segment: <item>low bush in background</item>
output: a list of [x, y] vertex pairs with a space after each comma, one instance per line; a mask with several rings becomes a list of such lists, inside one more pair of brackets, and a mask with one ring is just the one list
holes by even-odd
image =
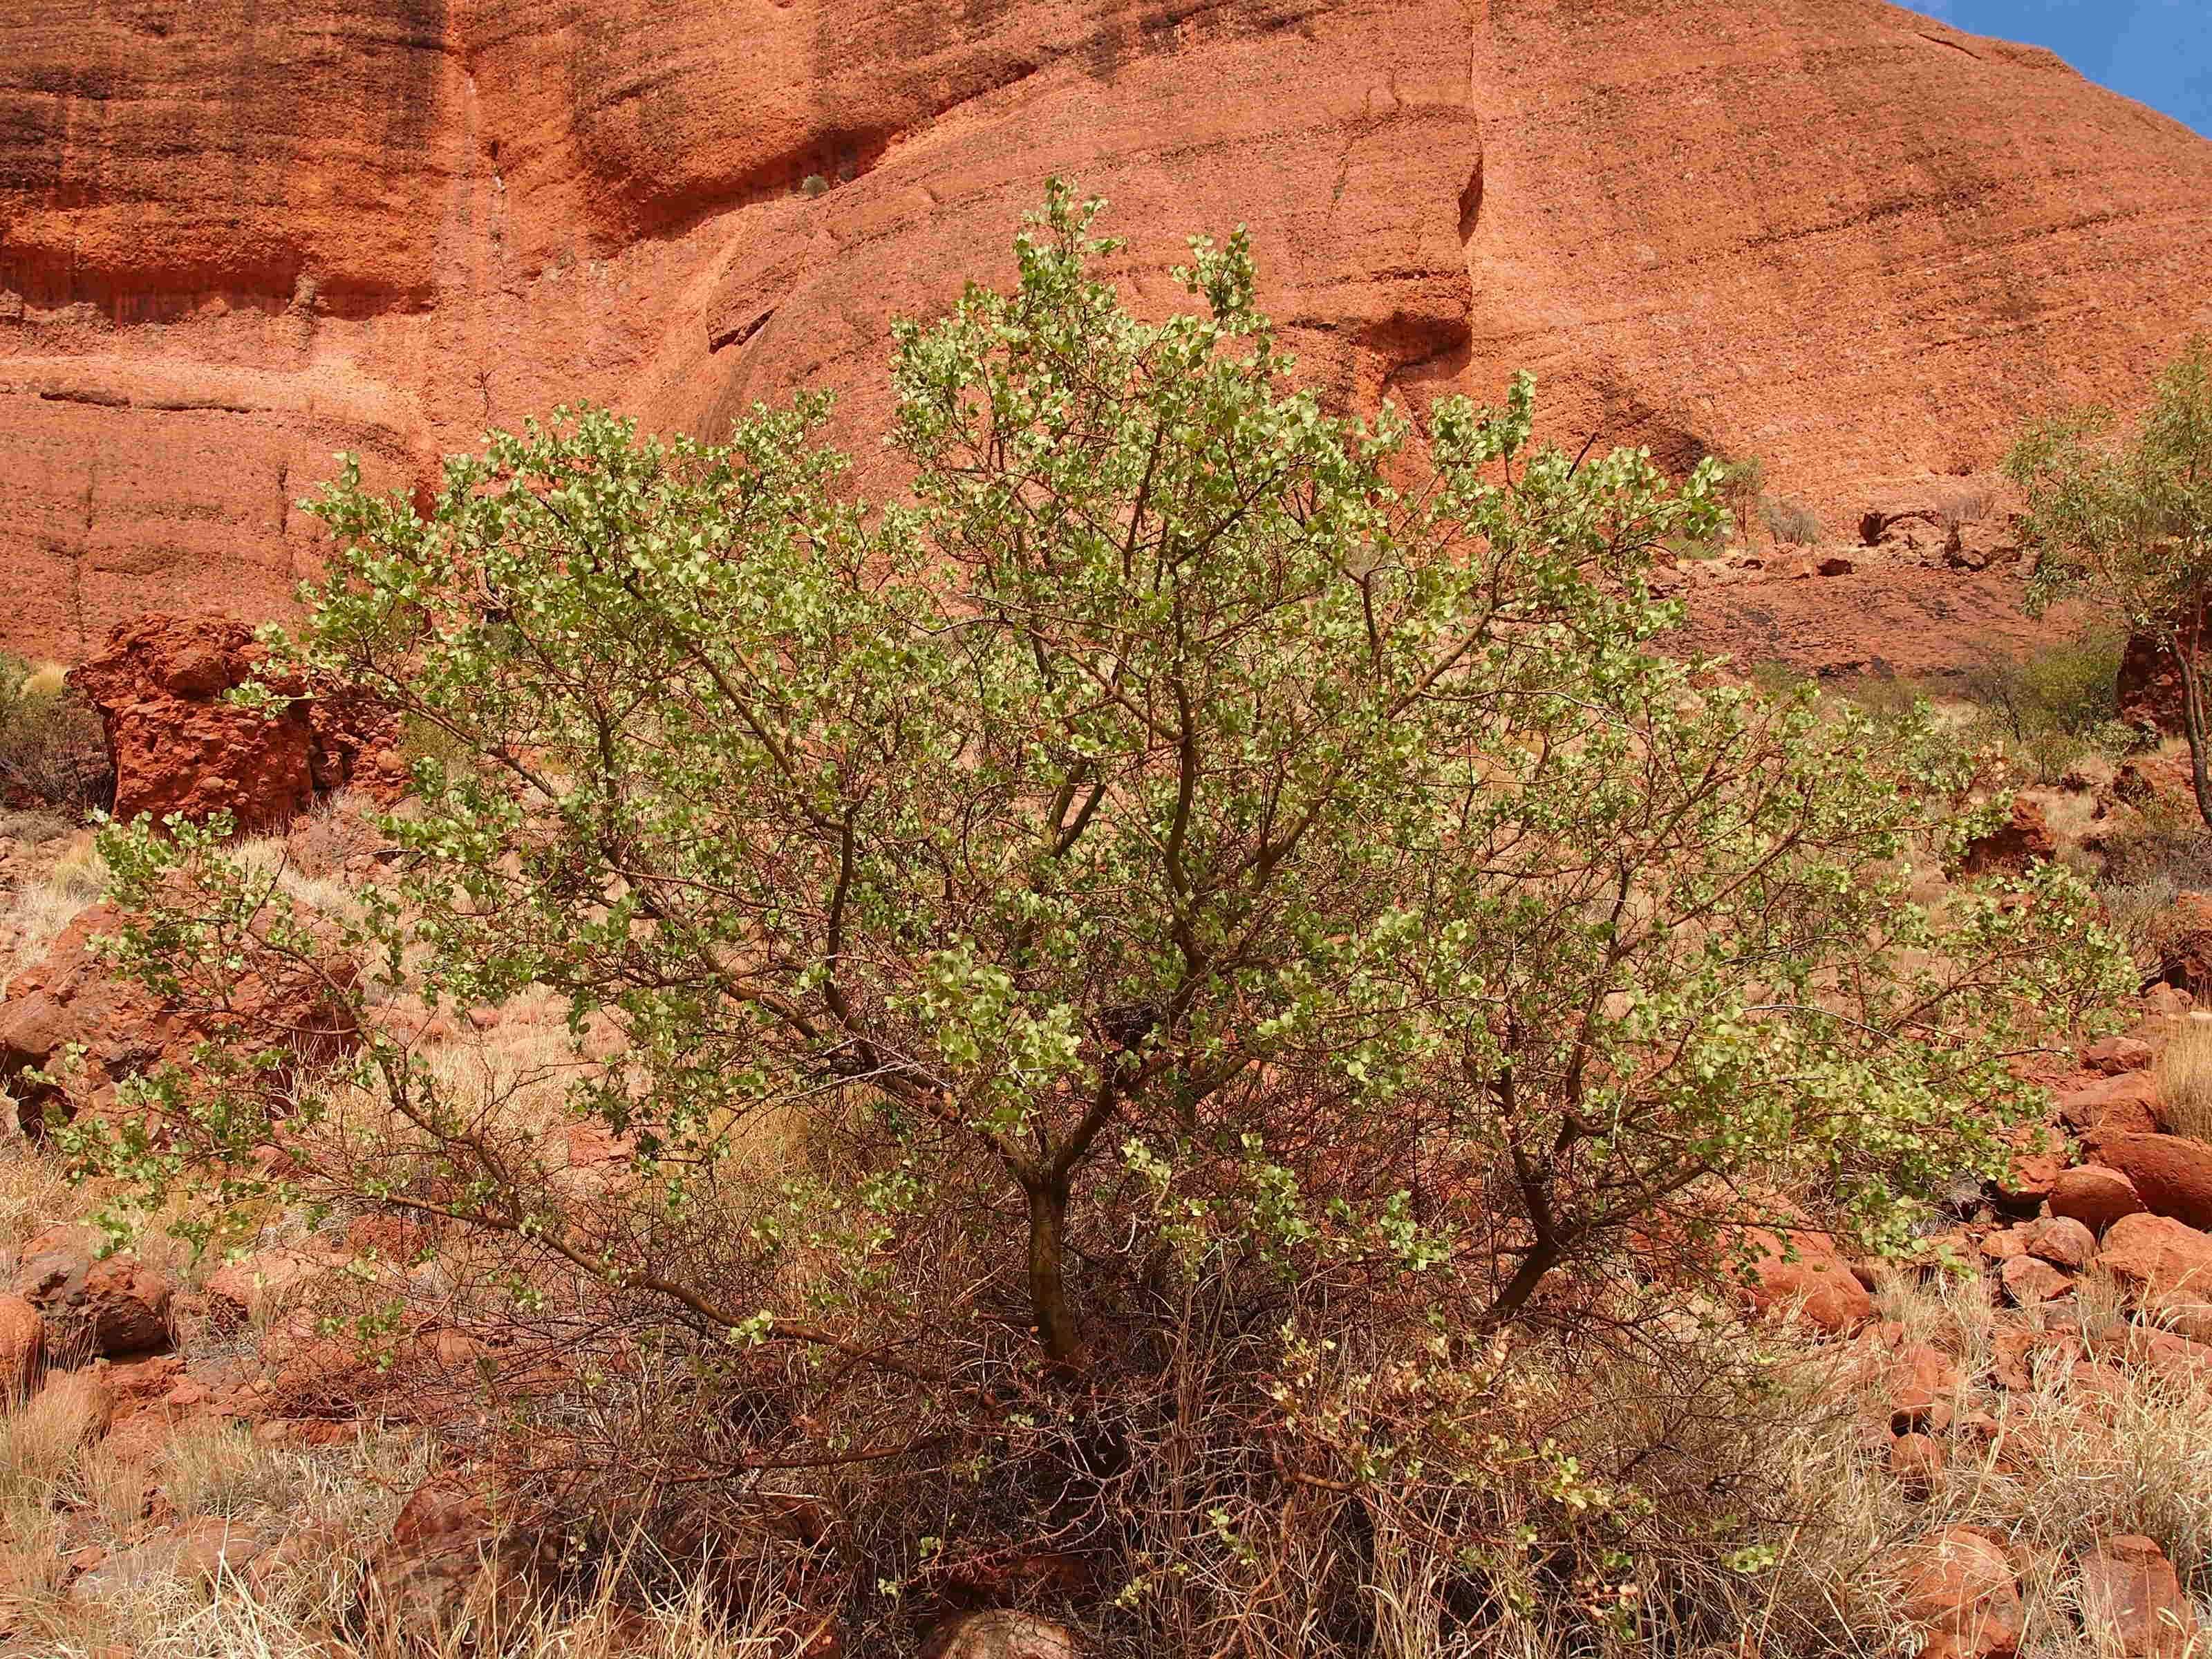
[[115, 781], [100, 720], [96, 712], [65, 683], [58, 667], [33, 668], [17, 659], [0, 656], [0, 805], [46, 810], [75, 822], [112, 804]]
[[1813, 545], [1822, 538], [1823, 526], [1816, 513], [1806, 504], [1793, 498], [1765, 498], [1761, 501], [1762, 521], [1777, 544], [1786, 545]]

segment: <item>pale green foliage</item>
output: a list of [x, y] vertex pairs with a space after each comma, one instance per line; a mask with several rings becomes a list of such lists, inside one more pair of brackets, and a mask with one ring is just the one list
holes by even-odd
[[[447, 1230], [437, 1255], [564, 1361], [499, 1375], [502, 1425], [612, 1449], [594, 1492], [635, 1505], [804, 1468], [831, 1491], [850, 1608], [881, 1609], [961, 1562], [990, 1574], [1043, 1538], [1099, 1561], [1136, 1651], [1213, 1651], [1256, 1619], [1278, 1651], [1351, 1651], [1378, 1537], [1454, 1539], [1452, 1600], [1516, 1620], [1559, 1561], [1575, 1631], [1626, 1629], [1627, 1557], [1656, 1547], [1701, 1583], [1747, 1572], [1784, 1540], [1710, 1467], [1668, 1451], [1763, 1385], [1714, 1355], [1730, 1231], [1790, 1200], [1881, 1244], [1900, 1236], [1916, 1191], [2004, 1158], [1999, 1130], [2037, 1099], [2010, 1064], [2090, 1025], [2129, 970], [2064, 870], [1950, 887], [1941, 913], [1911, 902], [1919, 872], [1996, 818], [1917, 708], [1887, 718], [1736, 687], [1651, 648], [1677, 615], [1644, 585], [1656, 550], [1718, 528], [1714, 465], [1672, 490], [1638, 451], [1575, 461], [1532, 441], [1533, 392], [1347, 422], [1291, 386], [1241, 235], [1192, 253], [1194, 313], [1141, 324], [1091, 272], [1093, 207], [1057, 184], [1018, 245], [1020, 284], [896, 332], [895, 450], [913, 471], [908, 499], [872, 513], [840, 495], [817, 402], [744, 418], [723, 446], [651, 440], [602, 410], [568, 411], [452, 462], [428, 516], [344, 473], [315, 503], [337, 547], [291, 656], [396, 705], [416, 757], [392, 891], [368, 890], [337, 955], [282, 879], [192, 825], [112, 831], [125, 963], [211, 1024], [198, 1066], [130, 1085], [141, 1119], [65, 1139], [143, 1193], [213, 1174], [213, 1200], [264, 1199], [276, 1139], [281, 1200], [401, 1211]], [[402, 994], [467, 1014], [528, 993], [569, 1010], [576, 1052], [524, 1078], [473, 1084], [375, 1024], [341, 1076], [295, 1088], [240, 985], [276, 972], [359, 1006]], [[1650, 1407], [1636, 1444], [1560, 1439], [1594, 1395], [1585, 1359], [1620, 1329], [1635, 1334], [1603, 1388]], [[634, 1147], [622, 1186], [577, 1182], [556, 1109]], [[386, 1346], [407, 1329], [415, 1282], [365, 1282], [355, 1330]], [[1709, 1642], [1741, 1634], [1727, 1612], [1693, 1619]]]
[[2031, 429], [2007, 458], [2006, 472], [2028, 493], [2022, 543], [2035, 556], [2027, 606], [2036, 615], [2059, 599], [2082, 599], [2100, 617], [2149, 639], [2168, 654], [2180, 672], [2185, 726], [2192, 754], [2200, 811], [2212, 825], [2212, 779], [2207, 775], [2208, 732], [2204, 658], [2208, 600], [2212, 600], [2212, 346], [2199, 339], [2159, 377], [2151, 410], [2131, 441], [2115, 444], [2110, 411], [2085, 410]]
[[[2007, 1065], [2089, 1017], [2120, 984], [2120, 960], [2063, 870], [1963, 890], [1941, 918], [1907, 900], [1912, 858], [1941, 857], [1989, 814], [1960, 813], [1919, 718], [1884, 724], [1721, 685], [1650, 648], [1676, 614], [1644, 586], [1654, 550], [1717, 524], [1713, 463], [1673, 493], [1641, 451], [1571, 461], [1533, 441], [1528, 379], [1497, 410], [1440, 401], [1422, 445], [1395, 408], [1361, 425], [1288, 388], [1243, 236], [1194, 248], [1184, 283], [1202, 311], [1142, 324], [1091, 273], [1092, 207], [1058, 185], [1024, 235], [1014, 293], [971, 288], [942, 321], [896, 331], [895, 447], [915, 468], [912, 504], [870, 514], [838, 498], [814, 403], [741, 421], [725, 447], [647, 440], [608, 413], [574, 410], [452, 462], [428, 517], [344, 474], [315, 503], [339, 549], [298, 650], [452, 737], [415, 767], [420, 811], [390, 825], [412, 859], [402, 904], [373, 906], [364, 927], [390, 972], [463, 1006], [544, 985], [629, 1034], [627, 1063], [580, 1067], [571, 1108], [635, 1135], [659, 1207], [594, 1228], [503, 1158], [406, 1056], [374, 1043], [364, 1070], [437, 1159], [441, 1209], [672, 1298], [743, 1348], [789, 1340], [927, 1370], [952, 1333], [915, 1310], [913, 1253], [946, 1213], [983, 1243], [987, 1301], [1019, 1294], [1054, 1357], [1133, 1341], [1134, 1311], [1164, 1262], [1253, 1261], [1266, 1279], [1342, 1273], [1418, 1285], [1424, 1314], [1449, 1330], [1517, 1316], [1548, 1277], [1595, 1287], [1656, 1209], [1690, 1240], [1789, 1188], [1881, 1240], [1933, 1179], [2002, 1158], [1996, 1129], [2034, 1097]], [[720, 1299], [667, 1269], [700, 1193], [765, 1124], [799, 1121], [839, 1182], [757, 1197], [737, 1296]], [[111, 857], [138, 905], [215, 849], [117, 835]], [[250, 937], [235, 921], [210, 934], [156, 921], [125, 947], [188, 982], [210, 969], [192, 939]], [[847, 1276], [801, 1306], [779, 1301], [800, 1234]]]

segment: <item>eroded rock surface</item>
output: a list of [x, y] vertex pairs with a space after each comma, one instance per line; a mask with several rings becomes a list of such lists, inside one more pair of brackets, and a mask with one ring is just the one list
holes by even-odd
[[[378, 483], [418, 486], [485, 426], [586, 397], [712, 436], [744, 404], [811, 383], [840, 392], [848, 435], [878, 423], [889, 317], [940, 309], [969, 275], [1005, 280], [1011, 224], [1054, 170], [1114, 198], [1120, 273], [1158, 310], [1187, 232], [1249, 225], [1273, 310], [1310, 380], [1351, 403], [1497, 391], [1511, 368], [1535, 368], [1556, 434], [1644, 441], [1674, 467], [1714, 449], [1766, 456], [1776, 488], [1807, 498], [1841, 537], [1870, 508], [1903, 523], [1987, 472], [2021, 414], [2094, 393], [2126, 404], [2182, 337], [2212, 318], [2202, 283], [2212, 144], [2083, 81], [2049, 54], [1979, 39], [1875, 0], [1547, 0], [1468, 9], [1456, 0], [1015, 0], [984, 8], [799, 0], [732, 15], [718, 0], [339, 0], [314, 9], [30, 0], [0, 15], [0, 567], [17, 579], [0, 647], [75, 658], [147, 606], [257, 618], [280, 611], [320, 544], [295, 501], [350, 447]], [[1912, 660], [2010, 605], [2000, 550], [1957, 568], [1924, 569], [1854, 565], [1831, 582], [1759, 585], [1692, 605], [1705, 642], [1748, 647], [1785, 635], [1823, 660]], [[1866, 608], [1895, 591], [1905, 640], [1871, 638]]]

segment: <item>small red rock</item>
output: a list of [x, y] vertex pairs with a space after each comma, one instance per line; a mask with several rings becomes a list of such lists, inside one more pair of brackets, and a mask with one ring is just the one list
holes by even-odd
[[2157, 1328], [2131, 1328], [2135, 1334], [2133, 1359], [2139, 1368], [2183, 1383], [2212, 1381], [2212, 1346]]
[[1887, 1460], [1889, 1471], [1908, 1496], [1921, 1500], [1930, 1495], [1946, 1462], [1942, 1444], [1925, 1433], [1915, 1431], [1897, 1437], [1892, 1442]]
[[1899, 1437], [1943, 1425], [1948, 1418], [1962, 1382], [1956, 1366], [1942, 1352], [1923, 1342], [1905, 1346], [1899, 1354], [1889, 1391], [1892, 1432]]
[[2080, 1355], [2079, 1345], [2065, 1334], [2016, 1325], [1997, 1330], [1990, 1340], [1991, 1376], [1998, 1386], [2009, 1391], [2025, 1392], [2036, 1387], [2038, 1368], [2056, 1364], [2069, 1365]]
[[21, 1296], [0, 1294], [0, 1403], [27, 1392], [42, 1353], [44, 1336], [44, 1318], [39, 1309]]
[[1996, 1184], [2006, 1204], [2022, 1209], [2031, 1209], [2045, 1201], [2067, 1170], [2067, 1159], [2057, 1153], [2035, 1152], [2014, 1155], [2009, 1171]]
[[245, 1322], [263, 1307], [280, 1301], [324, 1271], [324, 1264], [298, 1249], [279, 1247], [227, 1265], [210, 1275], [205, 1286], [213, 1313], [220, 1322], [233, 1324]]
[[2150, 1013], [2171, 1018], [2177, 1018], [2186, 1015], [2194, 1006], [2194, 999], [2189, 992], [2171, 985], [2161, 983], [2152, 987], [2144, 995], [2144, 1005]]
[[2015, 1305], [2029, 1308], [2071, 1294], [2075, 1283], [2069, 1275], [2048, 1261], [2032, 1255], [2022, 1255], [2004, 1262], [2000, 1276], [2007, 1294]]
[[1075, 1659], [1077, 1650], [1073, 1635], [1062, 1626], [1030, 1613], [1006, 1608], [955, 1614], [935, 1628], [922, 1650], [923, 1659]]
[[2096, 1238], [2084, 1224], [2072, 1217], [2055, 1215], [2030, 1224], [2027, 1229], [2028, 1254], [2063, 1269], [2077, 1273], [2087, 1265], [2096, 1249]]
[[2154, 1056], [2149, 1043], [2132, 1036], [2112, 1036], [2098, 1041], [2083, 1052], [2081, 1058], [2084, 1068], [2108, 1076], [2148, 1069]]
[[223, 694], [253, 678], [266, 653], [243, 623], [149, 614], [113, 629], [100, 653], [72, 671], [68, 681], [101, 713], [117, 773], [116, 817], [127, 821], [146, 813], [157, 821], [174, 811], [198, 822], [217, 810], [228, 811], [245, 834], [279, 831], [313, 803], [314, 733], [305, 705], [289, 705], [272, 717], [228, 703]]

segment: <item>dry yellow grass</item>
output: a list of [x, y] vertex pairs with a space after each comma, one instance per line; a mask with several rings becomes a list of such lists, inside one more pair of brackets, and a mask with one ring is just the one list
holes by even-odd
[[107, 871], [88, 832], [74, 841], [44, 877], [25, 883], [9, 896], [7, 913], [0, 921], [0, 996], [16, 973], [43, 957], [46, 949], [74, 918], [99, 898], [106, 883]]
[[51, 696], [58, 695], [65, 689], [67, 665], [49, 659], [36, 665], [24, 680], [22, 688], [27, 694], [38, 696]]
[[2212, 1017], [2193, 1015], [2182, 1021], [2160, 1056], [2158, 1073], [2162, 1114], [2169, 1132], [2212, 1144]]
[[[90, 1390], [48, 1389], [0, 1417], [0, 1656], [82, 1659], [125, 1647], [138, 1659], [325, 1659], [336, 1650], [378, 1659], [718, 1659], [797, 1652], [807, 1634], [798, 1608], [764, 1588], [753, 1620], [733, 1628], [701, 1586], [658, 1601], [618, 1596], [619, 1572], [584, 1602], [501, 1604], [491, 1579], [446, 1626], [369, 1631], [331, 1645], [355, 1614], [359, 1562], [387, 1532], [399, 1502], [427, 1473], [428, 1448], [421, 1436], [363, 1434], [353, 1447], [310, 1454], [258, 1446], [242, 1427], [213, 1424], [184, 1431], [147, 1465], [117, 1455], [94, 1440]], [[154, 1486], [178, 1520], [217, 1516], [265, 1540], [288, 1540], [283, 1567], [240, 1575], [224, 1570], [212, 1583], [173, 1574], [117, 1583], [96, 1596], [68, 1594], [64, 1553], [90, 1544], [117, 1551], [152, 1535], [144, 1501]]]

